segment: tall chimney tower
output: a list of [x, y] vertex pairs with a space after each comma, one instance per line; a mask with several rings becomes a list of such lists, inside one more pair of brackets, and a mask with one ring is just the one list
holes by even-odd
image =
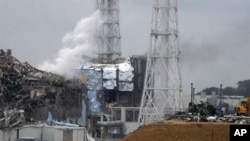
[[154, 0], [153, 6], [153, 10], [150, 46], [148, 51], [147, 60], [147, 64], [143, 91], [140, 110], [139, 117], [139, 125], [144, 125], [153, 122], [161, 121], [168, 117], [172, 115], [177, 111], [181, 110], [182, 106], [182, 92], [181, 77], [179, 67], [179, 56], [180, 52], [178, 46], [178, 39], [177, 16], [177, 0]]
[[119, 19], [119, 0], [96, 0], [96, 10], [100, 10], [103, 21], [103, 22], [96, 30], [97, 54], [99, 59], [103, 59], [107, 58], [108, 59], [112, 59], [119, 58], [121, 54], [120, 30]]

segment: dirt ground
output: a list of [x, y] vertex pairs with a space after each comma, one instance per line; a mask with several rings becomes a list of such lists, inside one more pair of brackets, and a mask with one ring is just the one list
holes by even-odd
[[172, 120], [173, 121], [168, 121], [160, 123], [151, 124], [140, 128], [134, 132], [130, 134], [121, 140], [122, 141], [229, 141], [229, 135], [230, 125], [229, 123], [219, 122], [188, 122], [184, 121]]

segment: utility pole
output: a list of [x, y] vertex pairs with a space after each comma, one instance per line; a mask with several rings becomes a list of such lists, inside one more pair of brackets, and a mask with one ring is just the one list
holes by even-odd
[[194, 104], [194, 96], [195, 88], [193, 87], [193, 83], [191, 83], [191, 103], [190, 103], [192, 107]]
[[220, 84], [219, 95], [219, 106], [221, 106], [223, 97], [222, 90], [222, 84]]

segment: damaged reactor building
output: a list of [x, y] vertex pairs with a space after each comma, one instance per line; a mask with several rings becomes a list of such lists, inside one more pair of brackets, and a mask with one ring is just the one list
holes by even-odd
[[140, 101], [142, 93], [144, 76], [145, 70], [146, 58], [141, 56], [134, 56], [128, 59], [115, 59], [116, 63], [109, 63], [105, 64], [95, 62], [99, 59], [94, 59], [88, 63], [83, 64], [80, 68], [76, 69], [72, 80], [67, 80], [62, 76], [48, 72], [43, 71], [31, 66], [28, 62], [22, 63], [12, 55], [11, 50], [0, 50], [0, 103], [0, 126], [1, 130], [9, 129], [13, 129], [27, 125], [32, 125], [41, 124], [74, 127], [85, 127], [90, 134], [96, 138], [108, 139], [109, 138], [120, 138], [124, 135], [138, 128], [137, 124], [139, 111]]
[[102, 138], [105, 136], [116, 137], [116, 136], [120, 137], [120, 135], [125, 134], [134, 130], [137, 128], [138, 117], [139, 111], [140, 101], [142, 93], [145, 68], [146, 61], [145, 57], [138, 56], [134, 56], [127, 60], [117, 60], [118, 63], [106, 64], [100, 64], [94, 63], [85, 64], [80, 68], [76, 70], [75, 75], [78, 76], [78, 79], [85, 83], [87, 88], [87, 100], [84, 104], [87, 108], [83, 108], [87, 110], [83, 112], [88, 114], [86, 121], [88, 129], [93, 135]]
[[116, 0], [102, 1], [97, 0], [97, 10], [100, 10], [104, 21], [100, 27], [96, 29], [97, 57], [88, 59], [84, 64], [80, 64], [80, 68], [74, 68], [74, 77], [70, 80], [66, 79], [62, 76], [48, 72], [40, 70], [32, 66], [27, 62], [23, 63], [14, 57], [10, 49], [6, 51], [0, 49], [0, 103], [0, 128], [4, 130], [30, 125], [42, 124], [72, 127], [85, 127], [90, 135], [95, 138], [105, 139], [116, 138], [120, 138], [126, 134], [133, 131], [138, 128], [138, 118], [142, 93], [146, 63], [146, 56], [134, 56], [125, 59], [121, 57], [119, 22], [119, 1]]
[[97, 57], [92, 59], [87, 63], [83, 64], [80, 68], [76, 69], [75, 76], [84, 83], [86, 84], [87, 92], [87, 101], [82, 105], [86, 105], [86, 111], [84, 111], [85, 115], [88, 115], [85, 120], [87, 129], [92, 136], [96, 138], [106, 139], [111, 138], [121, 138], [121, 136], [133, 131], [138, 128], [138, 118], [143, 87], [144, 78], [146, 62], [146, 56], [133, 56], [126, 59], [121, 57], [121, 51], [119, 17], [119, 0], [96, 0], [96, 9], [100, 11], [102, 19], [102, 24], [96, 28], [96, 34], [95, 36], [97, 48], [96, 53]]
[[[180, 75], [178, 66], [179, 56], [179, 51], [177, 47], [177, 42], [176, 9], [176, 1], [163, 0], [161, 4], [155, 0], [153, 7], [156, 9], [153, 17], [159, 17], [154, 19], [151, 36], [151, 44], [147, 56], [132, 56], [128, 58], [121, 57], [121, 42], [119, 16], [119, 0], [96, 0], [96, 10], [100, 11], [102, 19], [101, 25], [96, 27], [95, 41], [96, 45], [95, 58], [91, 58], [87, 56], [82, 56], [84, 63], [77, 65], [80, 67], [72, 68], [74, 75], [72, 79], [66, 79], [62, 76], [37, 69], [26, 62], [22, 63], [12, 55], [11, 50], [0, 50], [0, 126], [1, 130], [16, 128], [16, 140], [24, 131], [17, 127], [33, 124], [31, 125], [41, 124], [36, 138], [40, 138], [40, 140], [51, 140], [60, 141], [62, 140], [73, 141], [73, 136], [81, 136], [85, 137], [90, 136], [97, 140], [103, 140], [120, 139], [124, 136], [136, 130], [140, 126], [148, 124], [155, 121], [160, 121], [182, 107], [181, 104], [181, 86]], [[52, 133], [47, 133], [53, 137], [49, 138], [44, 132], [49, 132], [42, 129], [45, 125], [52, 126], [63, 126], [67, 129], [58, 128]], [[83, 127], [81, 132], [71, 130], [69, 127]], [[174, 20], [169, 22], [171, 18], [176, 20]], [[25, 135], [33, 136], [27, 133]], [[166, 16], [158, 16], [162, 14]], [[59, 134], [59, 130], [63, 132]], [[6, 136], [11, 134], [7, 133]]]
[[[119, 19], [119, 0], [113, 0], [103, 1], [97, 0], [96, 7], [101, 13], [104, 20], [101, 26], [97, 28], [95, 37], [98, 49], [96, 50], [97, 57], [88, 59], [85, 64], [80, 64], [80, 68], [71, 68], [75, 71], [73, 79], [69, 80], [57, 74], [40, 70], [32, 66], [27, 62], [23, 63], [14, 57], [10, 48], [6, 51], [1, 48], [0, 52], [0, 127], [3, 132], [6, 129], [19, 129], [26, 125], [35, 125], [39, 124], [53, 126], [53, 125], [71, 127], [85, 127], [90, 136], [101, 139], [120, 138], [126, 134], [133, 131], [138, 128], [138, 118], [143, 87], [146, 62], [146, 56], [134, 56], [125, 59], [121, 57]], [[19, 138], [19, 131], [15, 135]], [[12, 137], [3, 140], [8, 140]]]
[[47, 72], [39, 70], [31, 66], [28, 62], [22, 63], [19, 60], [12, 56], [11, 50], [3, 51], [5, 50], [0, 50], [0, 111], [0, 129], [6, 129], [19, 126], [27, 124], [33, 124], [46, 121], [49, 112], [52, 113], [54, 118], [61, 121], [70, 121], [76, 124], [81, 117], [82, 105], [81, 99], [85, 95], [86, 91], [86, 87], [78, 82], [77, 80], [66, 80], [61, 76]]

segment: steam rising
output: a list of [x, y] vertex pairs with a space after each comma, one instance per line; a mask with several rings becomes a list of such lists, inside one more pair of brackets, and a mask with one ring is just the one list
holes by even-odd
[[63, 46], [59, 51], [53, 61], [46, 61], [37, 67], [42, 70], [54, 73], [61, 75], [63, 75], [67, 78], [71, 78], [73, 75], [73, 69], [80, 65], [83, 60], [83, 56], [90, 56], [93, 52], [95, 46], [94, 43], [93, 39], [95, 30], [95, 27], [101, 24], [100, 12], [97, 10], [94, 14], [86, 18], [81, 19], [77, 24], [74, 30], [73, 31], [68, 33], [63, 37], [62, 42]]

